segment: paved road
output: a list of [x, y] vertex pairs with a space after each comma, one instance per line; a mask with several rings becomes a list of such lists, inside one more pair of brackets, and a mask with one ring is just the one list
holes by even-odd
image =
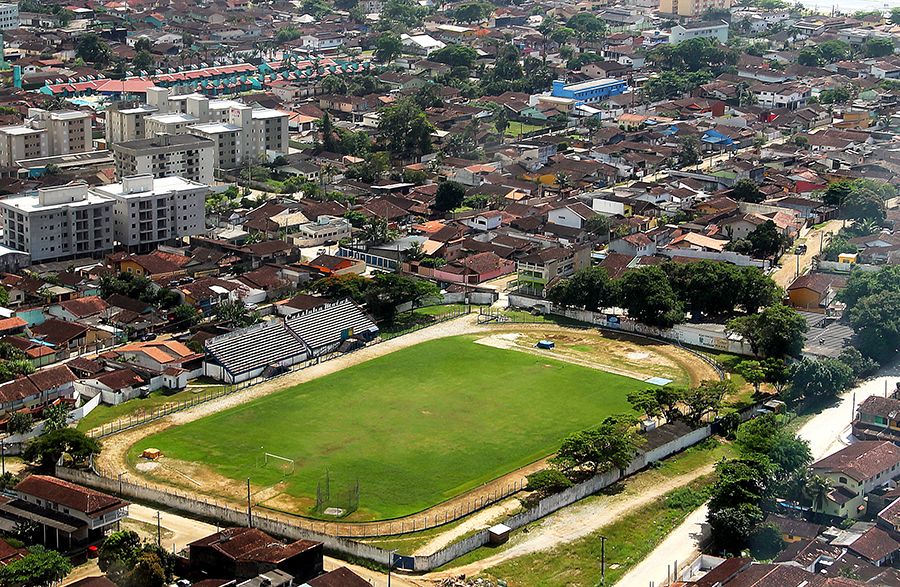
[[[837, 451], [849, 442], [849, 426], [852, 418], [851, 410], [871, 395], [884, 395], [886, 389], [893, 389], [900, 380], [900, 365], [882, 369], [880, 376], [864, 383], [855, 389], [845, 393], [838, 402], [811, 418], [799, 431], [799, 436], [809, 441], [812, 457], [816, 460]], [[696, 558], [699, 553], [697, 545], [707, 534], [703, 532], [706, 509], [705, 504], [690, 515], [682, 525], [677, 528], [641, 563], [635, 567], [617, 583], [617, 587], [648, 587], [652, 582], [659, 587], [666, 585], [666, 566], [677, 560], [681, 568]]]

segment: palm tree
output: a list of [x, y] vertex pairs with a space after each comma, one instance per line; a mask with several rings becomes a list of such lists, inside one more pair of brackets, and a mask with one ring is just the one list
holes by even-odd
[[332, 179], [338, 172], [338, 168], [332, 163], [328, 163], [323, 166], [322, 171], [322, 175], [325, 180], [326, 185], [327, 184], [331, 183]]
[[808, 478], [804, 492], [806, 497], [810, 499], [814, 510], [821, 512], [824, 508], [824, 501], [828, 494], [832, 488], [832, 480], [817, 475]]
[[560, 171], [555, 177], [556, 183], [560, 190], [563, 190], [572, 187], [572, 181], [568, 173], [564, 171]]

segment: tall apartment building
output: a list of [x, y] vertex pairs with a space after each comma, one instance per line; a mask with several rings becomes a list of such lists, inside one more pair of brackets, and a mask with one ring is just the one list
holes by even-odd
[[192, 134], [213, 140], [216, 144], [215, 167], [229, 169], [239, 167], [250, 161], [256, 161], [259, 155], [264, 153], [274, 156], [287, 153], [289, 140], [288, 129], [289, 112], [263, 108], [254, 108], [235, 100], [210, 99], [200, 94], [170, 95], [168, 88], [153, 88], [147, 90], [147, 104], [140, 107], [133, 105], [107, 113], [107, 136], [114, 147], [116, 142], [152, 138], [164, 133], [170, 135]]
[[105, 136], [108, 146], [118, 143], [146, 137], [144, 121], [145, 117], [157, 113], [158, 109], [152, 106], [133, 101], [122, 101], [109, 104], [106, 109], [106, 131]]
[[57, 187], [40, 188], [36, 196], [18, 196], [0, 200], [0, 213], [3, 219], [3, 245], [30, 253], [33, 263], [89, 256], [99, 258], [113, 250], [113, 200], [89, 192], [87, 183], [77, 183]]
[[30, 108], [26, 119], [22, 125], [0, 128], [0, 166], [14, 167], [19, 160], [76, 153], [90, 152], [92, 144], [92, 118], [90, 114], [76, 111], [47, 111], [37, 108]]
[[114, 231], [116, 241], [130, 252], [143, 253], [153, 250], [160, 244], [175, 244], [184, 237], [203, 234], [205, 227], [205, 197], [210, 190], [207, 185], [178, 177], [155, 178], [151, 173], [124, 177], [121, 182], [95, 188], [92, 193], [113, 199]]
[[19, 28], [19, 9], [17, 3], [2, 3], [0, 6], [0, 29], [5, 30]]
[[216, 146], [211, 140], [189, 134], [173, 135], [163, 134], [152, 138], [136, 140], [112, 144], [117, 181], [128, 176], [150, 174], [156, 178], [175, 176], [199, 183], [209, 185], [213, 183]]
[[721, 8], [730, 10], [732, 5], [731, 0], [660, 0], [660, 13], [668, 15], [675, 15], [690, 18], [698, 18], [703, 16], [707, 9], [712, 8]]

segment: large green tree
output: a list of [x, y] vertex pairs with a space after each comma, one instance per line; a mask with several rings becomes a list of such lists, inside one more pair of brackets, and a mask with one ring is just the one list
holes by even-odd
[[24, 451], [23, 456], [28, 461], [37, 462], [46, 469], [51, 469], [64, 454], [68, 454], [76, 464], [82, 464], [92, 456], [100, 453], [102, 447], [97, 439], [89, 437], [83, 433], [72, 428], [63, 428], [42, 435], [31, 441]]
[[112, 54], [110, 47], [97, 33], [90, 32], [83, 35], [79, 36], [76, 46], [76, 57], [82, 59], [86, 62], [92, 63], [99, 69], [103, 69], [111, 62]]
[[805, 397], [809, 399], [829, 399], [835, 397], [848, 388], [855, 378], [852, 368], [840, 360], [829, 358], [816, 360], [803, 359], [793, 365], [791, 388], [793, 397]]
[[679, 301], [662, 268], [655, 266], [649, 266], [636, 270], [627, 272], [619, 282], [619, 304], [628, 311], [629, 317], [649, 325], [669, 328], [684, 321], [684, 305]]
[[441, 181], [437, 188], [433, 207], [437, 210], [446, 212], [457, 208], [461, 206], [465, 197], [466, 187], [456, 181]]
[[431, 138], [434, 127], [428, 122], [422, 109], [411, 99], [402, 99], [394, 105], [381, 110], [381, 114], [378, 125], [378, 134], [380, 139], [393, 155], [406, 157], [410, 156], [415, 157], [430, 153], [433, 149]]
[[4, 566], [0, 566], [0, 587], [45, 587], [60, 582], [70, 573], [73, 567], [68, 558], [53, 550], [46, 550], [40, 547], [36, 547], [27, 555], [21, 559], [10, 562]]
[[376, 60], [385, 63], [389, 63], [395, 58], [402, 54], [403, 44], [400, 38], [390, 33], [383, 33], [375, 42], [375, 51], [374, 56]]
[[781, 305], [773, 305], [766, 308], [763, 312], [734, 319], [728, 322], [728, 330], [741, 336], [748, 342], [755, 353], [764, 357], [781, 358], [786, 355], [797, 356], [803, 348], [804, 342], [803, 334], [809, 329], [805, 318], [787, 306]]
[[578, 271], [569, 279], [560, 280], [548, 290], [548, 298], [555, 303], [564, 306], [572, 306], [594, 311], [600, 311], [611, 304], [615, 298], [615, 289], [606, 270], [601, 267], [590, 267]]
[[635, 422], [632, 417], [619, 415], [608, 417], [596, 428], [572, 434], [565, 438], [557, 454], [551, 458], [551, 462], [564, 470], [573, 470], [582, 469], [594, 473], [603, 472], [614, 469], [626, 469], [632, 461], [643, 440], [637, 433], [634, 426]]

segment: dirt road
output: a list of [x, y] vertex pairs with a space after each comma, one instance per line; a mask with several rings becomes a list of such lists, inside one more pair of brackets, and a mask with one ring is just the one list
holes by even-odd
[[[811, 454], [814, 460], [820, 459], [840, 449], [848, 443], [848, 430], [852, 417], [852, 407], [859, 404], [871, 395], [881, 395], [895, 387], [900, 376], [900, 367], [894, 366], [880, 370], [879, 376], [842, 395], [838, 402], [811, 418], [799, 431], [799, 435], [810, 443]], [[621, 587], [647, 587], [652, 582], [658, 585], [664, 585], [666, 565], [678, 560], [682, 568], [699, 554], [698, 545], [708, 530], [704, 524], [706, 508], [705, 504], [690, 515], [688, 519], [671, 533], [647, 558], [628, 573], [616, 584]], [[698, 533], [698, 523], [703, 530]]]
[[829, 235], [838, 231], [843, 223], [839, 220], [834, 220], [819, 229], [813, 229], [804, 237], [807, 250], [805, 254], [799, 256], [791, 254], [785, 254], [781, 260], [782, 266], [770, 276], [780, 286], [786, 288], [792, 283], [798, 274], [803, 274], [805, 268], [809, 266], [815, 256], [819, 254], [822, 244], [827, 245]]
[[648, 587], [651, 583], [662, 586], [667, 584], [668, 568], [675, 567], [682, 568], [696, 558], [699, 553], [696, 546], [709, 536], [709, 529], [706, 520], [708, 510], [706, 505], [702, 505], [688, 516], [683, 523], [673, 530], [666, 539], [657, 546], [652, 553], [632, 569], [615, 584], [619, 587]]
[[520, 533], [515, 536], [508, 549], [477, 562], [445, 571], [423, 575], [427, 579], [437, 579], [464, 574], [468, 576], [515, 558], [535, 552], [546, 550], [586, 536], [609, 524], [614, 522], [636, 509], [651, 503], [666, 493], [712, 471], [712, 464], [686, 474], [671, 478], [662, 483], [648, 487], [633, 488], [634, 478], [624, 480], [625, 490], [615, 495], [603, 495], [589, 501], [576, 503], [545, 518], [527, 533]]

